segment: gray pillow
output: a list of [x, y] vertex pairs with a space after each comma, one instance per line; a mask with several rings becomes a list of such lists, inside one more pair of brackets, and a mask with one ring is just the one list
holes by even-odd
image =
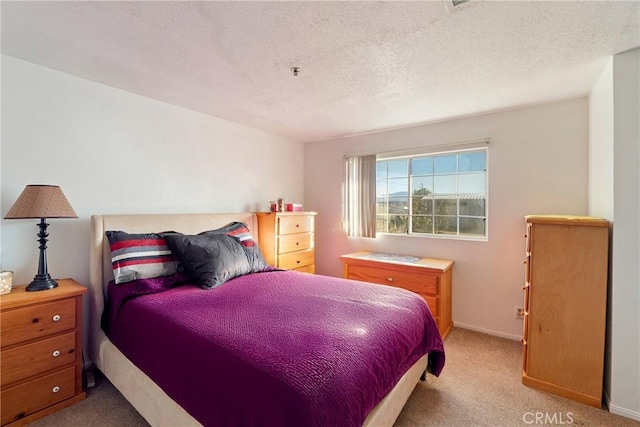
[[195, 284], [205, 289], [210, 289], [218, 286], [233, 278], [254, 272], [262, 271], [266, 268], [266, 264], [261, 256], [262, 262], [250, 262], [256, 260], [250, 260], [244, 247], [237, 239], [224, 233], [205, 232], [198, 235], [187, 235], [175, 233], [163, 234], [168, 245], [183, 267], [185, 272]]

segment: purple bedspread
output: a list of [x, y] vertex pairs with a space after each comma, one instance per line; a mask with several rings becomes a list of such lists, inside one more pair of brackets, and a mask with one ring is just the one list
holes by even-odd
[[271, 271], [238, 277], [215, 289], [205, 290], [189, 285], [129, 299], [111, 313], [106, 334], [124, 354], [199, 422], [206, 426], [360, 426], [370, 411], [393, 387], [399, 378], [423, 355], [429, 351], [429, 371], [438, 376], [444, 365], [444, 349], [436, 324], [425, 303], [418, 295], [400, 289], [329, 277], [288, 271]]

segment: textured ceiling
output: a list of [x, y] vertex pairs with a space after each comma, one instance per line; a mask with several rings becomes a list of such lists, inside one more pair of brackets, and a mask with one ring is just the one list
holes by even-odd
[[[474, 0], [455, 9], [444, 0], [415, 2], [200, 2], [192, 1], [170, 2], [2, 2], [2, 53], [101, 83], [301, 141], [311, 141], [416, 124], [554, 100], [587, 95], [610, 55], [640, 46], [640, 2], [528, 1], [489, 2]], [[289, 69], [294, 65], [303, 69], [296, 78]]]

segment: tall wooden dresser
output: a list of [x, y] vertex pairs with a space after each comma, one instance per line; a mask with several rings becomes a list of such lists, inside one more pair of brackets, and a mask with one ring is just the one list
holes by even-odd
[[523, 384], [572, 399], [596, 407], [601, 407], [603, 379], [608, 266], [608, 221], [598, 218], [570, 216], [527, 216], [524, 299], [523, 356]]
[[21, 426], [86, 398], [82, 385], [82, 296], [88, 290], [71, 279], [60, 279], [57, 287], [50, 290], [26, 293], [25, 286], [15, 287], [9, 294], [0, 296], [0, 318], [1, 336], [0, 367], [1, 371], [0, 386], [1, 425]]
[[360, 251], [340, 256], [341, 260], [344, 264], [344, 278], [403, 288], [416, 293], [424, 299], [429, 307], [443, 338], [447, 336], [453, 325], [451, 311], [451, 289], [453, 260], [414, 257], [392, 254], [375, 253], [366, 251]]
[[314, 233], [316, 212], [256, 212], [258, 220], [258, 234], [259, 246], [268, 264], [281, 269], [293, 269], [304, 272], [315, 273]]

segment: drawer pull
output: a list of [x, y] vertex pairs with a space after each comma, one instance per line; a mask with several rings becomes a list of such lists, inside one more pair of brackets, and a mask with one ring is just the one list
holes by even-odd
[[301, 261], [300, 260], [296, 260], [296, 264], [299, 264]]
[[38, 318], [34, 318], [33, 320], [32, 318], [32, 323], [34, 323], [34, 324], [39, 322], [41, 320]]
[[296, 224], [296, 228], [299, 228], [301, 226], [298, 224]]
[[296, 242], [296, 246], [297, 246], [301, 243], [298, 242]]
[[389, 282], [393, 282], [394, 280], [394, 278], [392, 277], [387, 277], [387, 281]]
[[57, 314], [53, 316], [52, 319], [54, 322], [58, 322], [61, 318], [61, 316]]
[[53, 357], [59, 357], [61, 353], [59, 350], [55, 350], [52, 354]]
[[52, 388], [52, 392], [54, 393], [58, 393], [60, 391], [60, 387], [59, 386], [55, 386]]

